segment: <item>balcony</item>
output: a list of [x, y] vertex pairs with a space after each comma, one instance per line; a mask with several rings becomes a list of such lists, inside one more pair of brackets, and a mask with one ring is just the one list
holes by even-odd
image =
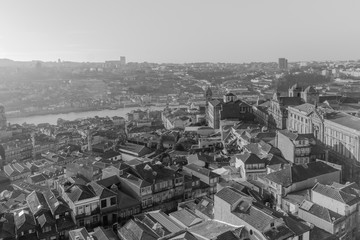
[[84, 212], [80, 214], [78, 214], [74, 217], [77, 218], [75, 219], [82, 218], [89, 216], [95, 215], [100, 213], [100, 208], [98, 207], [92, 211], [88, 212]]

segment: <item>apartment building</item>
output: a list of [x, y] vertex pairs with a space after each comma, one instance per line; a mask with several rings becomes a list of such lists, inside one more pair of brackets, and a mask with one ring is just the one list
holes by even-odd
[[289, 116], [288, 128], [299, 133], [312, 133], [320, 144], [324, 146], [329, 152], [329, 160], [344, 166], [344, 175], [345, 180], [358, 182], [360, 179], [360, 164], [358, 163], [360, 160], [360, 118], [348, 114], [327, 109], [310, 104], [303, 104], [303, 105], [288, 108]]
[[340, 239], [356, 239], [359, 235], [359, 215], [360, 195], [359, 193], [360, 189], [358, 185], [354, 183], [348, 183], [344, 184], [334, 183], [330, 185], [326, 185], [318, 183], [311, 189], [310, 200], [304, 200], [299, 208], [298, 216], [304, 220], [336, 236]]

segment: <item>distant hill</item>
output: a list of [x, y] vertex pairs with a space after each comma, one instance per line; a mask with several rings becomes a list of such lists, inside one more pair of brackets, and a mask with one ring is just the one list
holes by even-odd
[[16, 62], [10, 59], [0, 59], [0, 66], [13, 66], [17, 63]]

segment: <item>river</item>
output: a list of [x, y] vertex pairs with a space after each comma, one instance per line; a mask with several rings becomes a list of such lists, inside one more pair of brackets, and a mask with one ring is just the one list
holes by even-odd
[[9, 118], [8, 117], [7, 121], [12, 124], [21, 124], [25, 123], [31, 124], [48, 123], [56, 125], [59, 117], [65, 120], [72, 120], [97, 116], [102, 117], [110, 116], [108, 117], [118, 116], [126, 118], [126, 114], [132, 112], [130, 111], [139, 109], [144, 110], [148, 109], [153, 110], [162, 110], [166, 107], [160, 107], [152, 106], [150, 107], [137, 107], [125, 108], [121, 108], [114, 110], [102, 110], [82, 112], [73, 112], [62, 114], [58, 114], [38, 115], [25, 117]]

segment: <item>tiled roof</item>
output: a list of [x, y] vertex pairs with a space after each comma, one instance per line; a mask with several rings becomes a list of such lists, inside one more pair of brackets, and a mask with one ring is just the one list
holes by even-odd
[[98, 183], [98, 184], [103, 186], [107, 188], [111, 187], [113, 184], [117, 185], [121, 182], [119, 176], [118, 176], [115, 175], [111, 176], [107, 178], [102, 179], [96, 182]]
[[119, 156], [122, 154], [120, 153], [112, 150], [108, 150], [110, 151], [107, 151], [102, 154], [102, 158], [106, 158], [105, 159], [114, 157]]
[[161, 164], [154, 164], [149, 162], [145, 162], [136, 166], [135, 167], [136, 173], [143, 179], [149, 182], [168, 180], [172, 179], [176, 177], [180, 177], [180, 174], [176, 173], [176, 171]]
[[216, 193], [216, 196], [223, 200], [231, 205], [232, 205], [239, 201], [242, 198], [247, 196], [243, 194], [233, 188], [229, 187], [224, 187], [224, 188], [220, 190], [220, 191]]
[[189, 168], [189, 169], [199, 173], [203, 175], [207, 176], [211, 178], [218, 177], [219, 175], [206, 168], [198, 166], [199, 165], [193, 164], [189, 164], [183, 167], [185, 168]]
[[337, 220], [343, 217], [339, 214], [328, 209], [315, 203], [309, 202], [311, 201], [304, 200], [300, 207], [303, 210], [330, 223], [334, 223]]
[[125, 225], [118, 230], [121, 239], [132, 240], [155, 240], [159, 238], [159, 236], [152, 231], [139, 221], [129, 220]]
[[76, 225], [73, 220], [71, 216], [69, 214], [68, 216], [62, 217], [61, 217], [58, 219], [56, 219], [56, 224], [58, 232], [59, 231], [73, 229], [74, 226]]
[[280, 225], [282, 226], [279, 226], [274, 229], [271, 228], [264, 232], [264, 234], [267, 238], [267, 239], [271, 240], [275, 240], [290, 239], [294, 235], [292, 231], [286, 226]]
[[145, 146], [132, 143], [128, 142], [126, 144], [122, 145], [119, 146], [119, 150], [122, 151], [129, 151], [133, 153], [139, 155], [137, 156], [142, 156], [147, 154], [153, 151]]
[[290, 215], [288, 216], [282, 216], [282, 218], [284, 221], [287, 227], [293, 232], [294, 232], [295, 236], [299, 236], [309, 231], [310, 231], [310, 227], [305, 223], [300, 220], [301, 219], [296, 219], [296, 218]]
[[289, 164], [289, 162], [287, 160], [280, 156], [276, 155], [269, 153], [271, 154], [268, 154], [266, 158], [268, 161], [268, 166], [280, 164]]
[[344, 113], [340, 112], [333, 112], [331, 113], [327, 113], [325, 116], [326, 119], [337, 124], [353, 129], [357, 131], [360, 131], [360, 118]]
[[[246, 222], [250, 225], [262, 232], [264, 230], [272, 224], [276, 219], [276, 217], [272, 216], [272, 212], [263, 206], [259, 207], [261, 205], [254, 202], [254, 204], [250, 206], [246, 212], [239, 210], [237, 206], [234, 212], [233, 213], [241, 219]], [[256, 204], [257, 206], [254, 205]]]
[[120, 210], [127, 209], [131, 207], [138, 206], [142, 203], [139, 202], [139, 200], [135, 199], [130, 196], [119, 190], [118, 190], [117, 194], [118, 198], [118, 207]]
[[315, 105], [309, 103], [305, 103], [300, 105], [291, 107], [294, 108], [300, 111], [307, 113], [309, 113], [313, 111], [315, 107]]
[[[240, 234], [238, 234], [235, 232], [233, 231], [237, 231], [237, 229], [235, 230], [230, 230], [223, 233], [219, 235], [215, 238], [212, 240], [239, 240], [239, 238]], [[246, 231], [244, 227], [240, 227], [239, 229], [244, 230]]]
[[202, 236], [201, 240], [202, 239], [214, 239], [225, 232], [237, 229], [238, 227], [231, 225], [226, 224], [226, 223], [214, 220], [209, 220], [211, 221], [206, 221], [202, 223], [196, 225], [190, 228], [188, 231], [196, 236]]
[[94, 233], [92, 235], [94, 238], [94, 240], [120, 240], [118, 236], [116, 235], [112, 229], [105, 229], [102, 227], [98, 227], [94, 229]]
[[169, 214], [172, 217], [178, 220], [179, 221], [187, 227], [189, 227], [196, 224], [201, 222], [202, 220], [201, 218], [197, 217], [197, 216], [186, 209], [181, 209], [183, 210], [176, 211]]
[[152, 186], [152, 184], [135, 176], [132, 174], [125, 174], [120, 177], [120, 178], [129, 183], [138, 187], [139, 188], [145, 187]]
[[264, 178], [281, 185], [284, 187], [288, 187], [293, 183], [304, 181], [310, 178], [312, 178], [326, 174], [340, 171], [330, 166], [325, 163], [319, 161], [317, 162], [312, 162], [307, 164], [301, 165], [295, 165], [291, 166], [279, 171], [274, 172], [267, 174]]
[[69, 231], [69, 236], [71, 240], [74, 240], [78, 238], [75, 237], [79, 237], [78, 239], [81, 240], [87, 240], [90, 236], [87, 230], [83, 227], [84, 228], [81, 228]]
[[267, 160], [259, 158], [256, 154], [252, 153], [244, 152], [246, 153], [241, 154], [237, 154], [236, 157], [246, 164], [251, 164], [266, 163], [267, 161]]
[[31, 171], [26, 167], [26, 166], [19, 163], [15, 163], [13, 164], [8, 164], [4, 166], [4, 171], [8, 177], [16, 176], [23, 173]]
[[35, 191], [34, 191], [28, 195], [26, 199], [26, 200], [31, 211], [34, 216], [35, 216], [41, 211], [45, 209], [46, 210], [50, 210], [45, 198], [42, 193]]
[[41, 227], [42, 228], [43, 228], [45, 224], [50, 224], [50, 225], [55, 223], [55, 219], [53, 217], [50, 212], [46, 212], [37, 217], [37, 220], [39, 224]]
[[292, 140], [299, 140], [310, 139], [314, 139], [314, 135], [312, 134], [301, 134], [296, 132], [292, 132], [288, 130], [278, 130], [278, 132]]
[[185, 232], [181, 232], [178, 234], [172, 235], [166, 238], [166, 239], [171, 240], [198, 240], [198, 238], [197, 238], [192, 234], [186, 231]]
[[86, 199], [92, 198], [96, 196], [96, 195], [88, 186], [73, 184], [75, 185], [73, 185], [67, 189], [66, 189], [65, 193], [68, 195], [69, 199], [73, 202], [80, 201]]
[[169, 218], [166, 214], [159, 210], [155, 211], [154, 211], [146, 213], [146, 215], [150, 216], [154, 221], [160, 224], [167, 230], [172, 233], [175, 233], [181, 231], [183, 228], [178, 225]]
[[341, 188], [337, 188], [331, 185], [325, 185], [318, 183], [313, 187], [312, 191], [316, 192], [323, 195], [333, 199], [339, 202], [346, 203], [344, 204], [352, 205], [359, 202], [360, 200], [359, 194], [354, 194], [343, 191]]
[[30, 176], [31, 179], [33, 183], [37, 183], [42, 182], [48, 179], [46, 177], [44, 174], [40, 173], [41, 174], [38, 174]]
[[310, 191], [307, 189], [299, 191], [295, 192], [292, 192], [288, 194], [284, 197], [283, 198], [284, 200], [289, 201], [296, 204], [301, 204], [305, 199], [309, 199], [309, 195]]
[[48, 191], [43, 192], [43, 194], [51, 211], [53, 215], [60, 214], [69, 211], [70, 209], [66, 203], [62, 200], [63, 201], [58, 200], [55, 195], [51, 190], [46, 190]]
[[223, 103], [223, 107], [225, 105], [233, 105], [244, 106], [249, 107], [251, 106], [247, 103], [239, 99], [235, 101], [231, 101]]
[[216, 106], [223, 103], [223, 100], [221, 99], [216, 99], [211, 101], [208, 103], [214, 106]]
[[22, 210], [20, 211], [15, 213], [14, 216], [14, 220], [17, 231], [21, 229], [22, 231], [26, 230], [35, 229], [36, 224], [34, 220], [34, 217], [26, 210]]
[[101, 185], [100, 185], [94, 181], [93, 181], [89, 183], [88, 184], [87, 186], [91, 188], [96, 195], [100, 197], [100, 199], [106, 198], [114, 196], [118, 195], [117, 194], [111, 190]]

